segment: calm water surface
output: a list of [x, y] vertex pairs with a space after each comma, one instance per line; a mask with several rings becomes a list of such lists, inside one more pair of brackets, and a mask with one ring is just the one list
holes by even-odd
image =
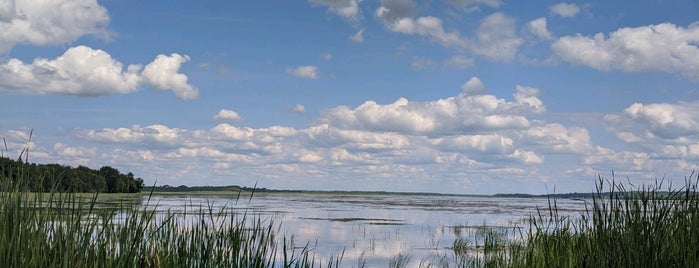
[[[425, 195], [353, 194], [283, 193], [256, 193], [252, 199], [244, 197], [237, 200], [235, 196], [153, 196], [148, 204], [157, 204], [157, 210], [164, 213], [168, 211], [181, 211], [186, 207], [192, 211], [197, 211], [199, 207], [225, 208], [271, 220], [281, 225], [280, 235], [293, 236], [296, 244], [302, 246], [308, 243], [317, 259], [325, 263], [332, 256], [336, 256], [344, 251], [342, 267], [352, 267], [363, 261], [367, 267], [387, 267], [391, 260], [400, 254], [410, 256], [409, 267], [417, 267], [422, 262], [434, 262], [441, 256], [453, 256], [451, 248], [456, 237], [460, 235], [477, 239], [477, 227], [488, 226], [501, 227], [511, 231], [519, 227], [527, 228], [527, 219], [537, 212], [537, 208], [548, 209], [548, 200], [544, 198], [513, 198]], [[584, 200], [559, 199], [557, 204], [560, 214], [576, 217], [584, 207]]]

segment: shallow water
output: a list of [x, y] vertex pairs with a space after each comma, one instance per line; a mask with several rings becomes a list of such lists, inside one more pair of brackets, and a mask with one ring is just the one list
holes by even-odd
[[[155, 195], [148, 201], [142, 201], [159, 212], [178, 211], [198, 212], [200, 208], [211, 209], [215, 212], [225, 207], [232, 211], [271, 220], [281, 224], [279, 232], [288, 238], [293, 236], [297, 246], [309, 245], [316, 259], [321, 263], [326, 263], [331, 256], [336, 256], [343, 253], [342, 267], [355, 267], [362, 262], [368, 267], [385, 267], [400, 254], [410, 257], [407, 267], [417, 267], [422, 263], [439, 263], [438, 258], [453, 257], [451, 248], [458, 235], [478, 242], [478, 229], [484, 226], [497, 227], [516, 232], [517, 228], [528, 228], [527, 219], [537, 213], [537, 208], [548, 209], [548, 200], [544, 198], [511, 198], [431, 195], [348, 194], [288, 193], [256, 193], [253, 198], [229, 196], [181, 196]], [[583, 208], [585, 201], [579, 200], [561, 199], [556, 201], [559, 214], [576, 217]]]

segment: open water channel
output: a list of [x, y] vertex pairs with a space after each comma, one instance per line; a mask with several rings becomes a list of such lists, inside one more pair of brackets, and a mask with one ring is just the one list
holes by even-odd
[[[278, 236], [293, 237], [298, 247], [308, 244], [317, 260], [324, 264], [331, 257], [343, 253], [342, 267], [386, 267], [401, 254], [407, 259], [408, 267], [418, 267], [427, 263], [439, 264], [439, 259], [453, 257], [453, 242], [459, 235], [477, 243], [479, 231], [483, 227], [501, 228], [511, 232], [523, 227], [522, 232], [526, 232], [529, 217], [537, 214], [537, 208], [547, 210], [550, 202], [545, 198], [510, 198], [466, 196], [383, 194], [266, 193], [256, 193], [252, 198], [231, 196], [201, 196], [155, 195], [148, 202], [149, 206], [157, 205], [157, 212], [180, 211], [186, 207], [191, 211], [196, 211], [199, 207], [219, 209], [225, 207], [233, 211], [260, 217], [280, 225]], [[559, 199], [556, 204], [560, 214], [576, 217], [585, 205], [585, 200]]]

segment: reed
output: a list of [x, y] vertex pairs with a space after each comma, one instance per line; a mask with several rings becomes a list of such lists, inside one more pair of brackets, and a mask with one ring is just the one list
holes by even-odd
[[[213, 205], [185, 208], [184, 212], [171, 211], [157, 214], [151, 205], [137, 206], [125, 202], [117, 206], [105, 206], [98, 201], [98, 193], [87, 198], [84, 194], [53, 192], [45, 193], [31, 193], [26, 190], [28, 171], [21, 166], [0, 167], [0, 267], [289, 267], [340, 267], [343, 253], [324, 262], [317, 261], [310, 246], [295, 247], [293, 238], [277, 237], [280, 224], [228, 208], [215, 209]], [[699, 261], [699, 174], [691, 174], [679, 188], [659, 180], [650, 185], [636, 186], [599, 177], [595, 194], [579, 217], [568, 217], [559, 212], [555, 199], [550, 199], [548, 208], [543, 208], [529, 219], [528, 229], [477, 228], [470, 237], [457, 237], [453, 246], [453, 257], [439, 256], [432, 261], [422, 259], [417, 263], [423, 267], [694, 267]], [[411, 263], [411, 252], [402, 252], [391, 259], [389, 267], [405, 267]], [[366, 266], [361, 256], [356, 266]]]
[[[530, 218], [528, 231], [517, 234], [514, 228], [510, 235], [515, 234], [515, 239], [498, 239], [498, 234], [494, 233], [478, 247], [471, 246], [466, 239], [456, 239], [454, 248], [457, 267], [695, 267], [699, 260], [699, 197], [697, 193], [699, 176], [693, 174], [685, 180], [685, 184], [676, 189], [660, 180], [652, 184], [636, 187], [629, 183], [622, 183], [598, 177], [596, 193], [579, 217], [569, 217], [561, 215], [557, 208], [555, 199], [549, 199], [549, 208], [544, 208]], [[465, 254], [474, 250], [479, 254]]]
[[[97, 193], [87, 199], [74, 193], [30, 193], [23, 190], [25, 171], [20, 168], [9, 170], [5, 167], [0, 167], [0, 220], [0, 267], [310, 267], [317, 266], [308, 246], [299, 248], [293, 245], [293, 239], [280, 238], [276, 236], [279, 225], [271, 221], [249, 216], [244, 212], [225, 209], [215, 210], [212, 206], [195, 208], [194, 216], [190, 213], [169, 212], [164, 214], [156, 214], [152, 207], [126, 204], [110, 208], [97, 208]], [[339, 266], [340, 257], [329, 260], [327, 267]]]

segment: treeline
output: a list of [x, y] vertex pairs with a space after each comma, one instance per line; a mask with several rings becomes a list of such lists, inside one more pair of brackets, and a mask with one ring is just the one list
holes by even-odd
[[18, 177], [26, 181], [19, 182], [22, 187], [26, 190], [34, 192], [47, 192], [51, 191], [66, 192], [92, 192], [115, 193], [139, 193], [144, 187], [143, 179], [134, 177], [133, 173], [122, 174], [118, 169], [108, 166], [104, 166], [98, 170], [93, 169], [83, 166], [73, 167], [56, 164], [47, 164], [25, 163], [20, 160], [14, 160], [4, 157], [0, 157], [0, 182], [4, 183], [7, 179], [18, 184]]

